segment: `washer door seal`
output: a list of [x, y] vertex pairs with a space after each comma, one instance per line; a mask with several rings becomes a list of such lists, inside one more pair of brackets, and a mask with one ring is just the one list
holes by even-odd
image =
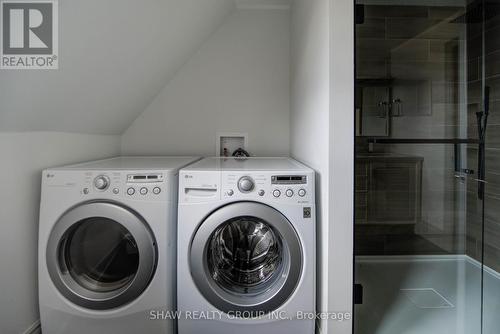
[[88, 309], [101, 310], [116, 308], [124, 305], [136, 299], [148, 286], [155, 272], [157, 261], [157, 247], [155, 239], [149, 227], [142, 217], [132, 210], [116, 203], [105, 201], [91, 201], [75, 206], [62, 215], [53, 227], [48, 242], [46, 254], [46, 259], [48, 271], [53, 283], [60, 293], [71, 302]]
[[191, 242], [189, 258], [192, 277], [201, 294], [218, 309], [227, 313], [239, 311], [243, 317], [254, 317], [274, 311], [284, 303], [294, 292], [300, 280], [303, 264], [303, 254], [300, 240], [290, 221], [277, 210], [265, 204], [254, 202], [235, 202], [219, 208], [209, 215], [199, 226]]

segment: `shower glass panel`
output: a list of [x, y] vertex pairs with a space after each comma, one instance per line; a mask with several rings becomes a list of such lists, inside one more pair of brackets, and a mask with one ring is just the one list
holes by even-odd
[[500, 52], [500, 1], [434, 0], [356, 0], [356, 104], [355, 261], [356, 304], [355, 309], [355, 334], [451, 333], [464, 334], [498, 333], [500, 318], [496, 314], [500, 308], [500, 118]]
[[500, 299], [500, 204], [500, 0], [481, 1], [483, 26], [481, 36], [482, 42], [475, 42], [483, 46], [481, 61], [480, 65], [483, 71], [482, 90], [482, 98], [487, 104], [483, 109], [482, 120], [483, 124], [482, 135], [484, 139], [484, 163], [483, 167], [484, 189], [483, 215], [482, 219], [477, 219], [483, 223], [475, 225], [475, 233], [480, 235], [477, 239], [484, 242], [476, 242], [475, 258], [483, 263], [483, 284], [482, 325], [483, 334], [498, 333], [500, 329], [499, 321]]

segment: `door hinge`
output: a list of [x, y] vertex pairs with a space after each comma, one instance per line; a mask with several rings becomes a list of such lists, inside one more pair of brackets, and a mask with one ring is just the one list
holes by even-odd
[[362, 304], [363, 302], [363, 286], [360, 284], [354, 284], [354, 304]]

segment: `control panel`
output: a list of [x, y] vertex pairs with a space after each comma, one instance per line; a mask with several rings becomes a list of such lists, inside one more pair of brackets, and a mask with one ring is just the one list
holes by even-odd
[[165, 185], [165, 178], [163, 173], [139, 173], [117, 172], [85, 172], [83, 187], [80, 192], [85, 195], [94, 194], [99, 194], [103, 196], [120, 197], [135, 199], [146, 199], [150, 200], [155, 199], [160, 200], [164, 199], [162, 195], [166, 192]]
[[222, 174], [222, 181], [223, 185], [222, 194], [222, 198], [247, 199], [266, 199], [276, 201], [292, 203], [308, 203], [314, 199], [314, 194], [311, 194], [310, 182], [314, 182], [312, 177], [305, 175], [287, 175], [263, 173], [261, 174], [257, 173], [247, 174], [235, 172], [227, 172]]

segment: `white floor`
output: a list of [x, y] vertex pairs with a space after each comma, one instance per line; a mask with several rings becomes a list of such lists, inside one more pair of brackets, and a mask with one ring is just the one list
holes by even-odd
[[459, 255], [455, 256], [370, 256], [356, 257], [356, 282], [363, 285], [364, 293], [363, 304], [355, 307], [355, 334], [477, 334], [481, 333], [481, 322], [483, 322], [483, 334], [498, 334], [500, 326], [500, 274], [490, 269], [484, 271], [484, 315], [481, 321], [481, 269], [480, 264], [466, 256]]

